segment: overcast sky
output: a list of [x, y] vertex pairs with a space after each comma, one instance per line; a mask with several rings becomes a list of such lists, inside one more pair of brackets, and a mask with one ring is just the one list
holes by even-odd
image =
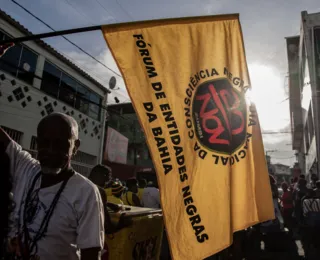
[[[267, 1], [257, 0], [54, 0], [15, 0], [57, 30], [94, 25], [163, 18], [209, 15], [229, 13], [239, 13], [243, 31], [248, 63], [252, 85], [262, 127], [264, 131], [289, 131], [290, 127], [287, 80], [286, 81], [287, 70], [286, 48], [284, 37], [299, 34], [300, 26], [301, 11], [305, 10], [311, 13], [320, 12], [319, 0], [271, 0]], [[46, 41], [89, 73], [104, 85], [108, 85], [109, 78], [114, 74], [75, 48], [61, 37], [54, 37]], [[112, 69], [118, 71], [100, 31], [67, 36], [69, 39], [76, 43]], [[280, 134], [264, 135], [265, 150], [278, 150], [270, 153], [273, 162], [278, 162], [292, 166], [295, 161], [291, 147], [291, 134]], [[17, 20], [34, 33], [49, 32], [48, 28], [33, 18], [10, 0], [0, 0], [0, 8]], [[122, 79], [117, 76], [119, 90], [110, 96], [109, 101], [114, 103], [114, 96], [118, 97], [121, 102], [129, 101]]]

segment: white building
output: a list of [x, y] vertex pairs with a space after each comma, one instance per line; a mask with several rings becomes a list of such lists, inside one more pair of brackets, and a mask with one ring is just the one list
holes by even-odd
[[[24, 42], [9, 49], [0, 59], [0, 124], [9, 134], [15, 140], [26, 150], [28, 150], [36, 157], [36, 129], [41, 118], [53, 112], [62, 112], [74, 117], [79, 125], [81, 144], [80, 150], [73, 160], [74, 169], [87, 176], [93, 166], [101, 162], [102, 158], [106, 111], [102, 107], [107, 103], [107, 89], [58, 52], [41, 40]], [[25, 36], [31, 34], [28, 30], [5, 13], [0, 10], [0, 40]]]
[[301, 28], [299, 36], [291, 37], [287, 37], [287, 46], [289, 69], [289, 93], [291, 120], [293, 149], [297, 151], [298, 162], [303, 174], [317, 173], [319, 177], [320, 163], [319, 157], [320, 133], [320, 102], [320, 36], [320, 13], [308, 14], [305, 10], [301, 15]]

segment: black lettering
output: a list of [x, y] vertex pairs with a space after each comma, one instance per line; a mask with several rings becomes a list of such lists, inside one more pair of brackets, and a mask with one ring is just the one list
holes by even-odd
[[213, 68], [211, 74], [211, 76], [218, 75], [219, 75], [215, 68]]
[[143, 61], [145, 65], [153, 66], [153, 61], [152, 63], [151, 57], [145, 57], [144, 56]]
[[147, 102], [143, 103], [143, 105], [146, 111], [150, 112], [153, 111], [153, 103], [151, 102]]
[[176, 156], [180, 155], [183, 151], [183, 148], [180, 146], [174, 146], [175, 154]]
[[188, 219], [191, 221], [192, 226], [196, 225], [194, 224], [199, 224], [201, 221], [201, 219], [199, 215], [196, 215]]
[[192, 203], [193, 203], [193, 199], [191, 196], [184, 199], [184, 205], [186, 206]]
[[240, 78], [236, 77], [233, 79], [233, 84], [237, 86], [238, 84], [239, 86], [240, 80], [241, 82]]
[[165, 175], [169, 173], [169, 171], [170, 173], [172, 169], [172, 165], [163, 165], [164, 171], [165, 171]]
[[225, 67], [224, 70], [224, 75], [228, 75], [229, 73], [228, 69]]
[[170, 110], [170, 108], [169, 104], [161, 104], [160, 107], [161, 111], [163, 111]]
[[200, 80], [200, 77], [198, 72], [196, 75], [195, 73], [195, 78], [197, 82], [197, 84]]
[[192, 139], [194, 136], [194, 131], [192, 130], [191, 129], [188, 133], [189, 138]]
[[217, 164], [219, 163], [219, 157], [221, 157], [213, 154], [212, 157], [216, 159], [215, 160], [214, 163]]
[[182, 189], [183, 193], [183, 196], [184, 198], [190, 196], [191, 194], [190, 190], [190, 186], [187, 186]]
[[185, 105], [190, 106], [191, 104], [191, 99], [189, 98], [185, 98], [184, 101]]
[[[177, 125], [175, 121], [172, 121], [171, 123], [166, 126], [170, 129], [171, 128], [175, 128], [176, 130], [177, 126]], [[171, 132], [170, 131], [170, 133], [171, 133]]]
[[185, 159], [184, 155], [182, 155], [177, 157], [176, 157], [178, 165], [180, 165], [180, 166], [184, 164], [185, 163]]
[[139, 51], [141, 56], [143, 57], [144, 56], [149, 56], [149, 52], [148, 49], [140, 49]]
[[231, 157], [230, 158], [230, 165], [233, 165], [235, 162], [235, 160], [233, 156]]
[[194, 232], [195, 230], [195, 235], [197, 236], [201, 234], [205, 229], [203, 225], [199, 226], [193, 226]]
[[157, 115], [152, 113], [147, 113], [149, 123], [150, 123], [156, 120], [157, 119]]
[[166, 98], [166, 94], [163, 92], [158, 92], [156, 93], [155, 94], [156, 98], [159, 99]]
[[194, 90], [193, 86], [189, 83], [188, 85], [191, 89], [193, 91]]
[[187, 95], [190, 99], [192, 96], [192, 91], [188, 88], [187, 87], [186, 92]]
[[179, 169], [179, 174], [185, 173], [186, 171], [186, 166], [183, 166], [179, 167], [178, 171]]
[[184, 108], [185, 112], [185, 116], [188, 117], [192, 116], [190, 114], [190, 108]]
[[181, 141], [180, 136], [181, 135], [174, 135], [176, 136], [171, 136], [171, 140], [174, 145], [179, 145]]
[[165, 139], [161, 137], [155, 137], [155, 140], [157, 144], [157, 147], [161, 147], [164, 143], [165, 145]]
[[184, 174], [180, 175], [180, 181], [183, 182], [187, 180], [188, 180], [188, 175], [187, 174]]
[[244, 150], [240, 150], [238, 153], [238, 154], [240, 157], [242, 159], [246, 157], [246, 151]]
[[139, 35], [134, 35], [132, 36], [138, 39], [143, 39], [143, 37], [140, 33]]
[[167, 112], [163, 112], [163, 114], [165, 117], [165, 121], [167, 122], [174, 121], [174, 117], [172, 115], [172, 111], [165, 111]]
[[200, 149], [200, 147], [197, 142], [195, 142], [194, 151], [196, 151]]
[[189, 118], [186, 120], [186, 124], [188, 128], [191, 128], [192, 126], [192, 122]]
[[188, 205], [186, 208], [186, 211], [189, 216], [193, 216], [196, 212], [197, 214], [197, 209], [194, 205], [190, 204], [192, 205]]
[[211, 77], [210, 76], [208, 69], [206, 69], [206, 70], [207, 77]]
[[146, 43], [142, 40], [138, 40], [137, 42], [136, 40], [136, 45], [140, 48], [145, 48], [146, 47]]
[[157, 128], [152, 128], [153, 135], [156, 136], [162, 135], [162, 131], [161, 127], [155, 127]]
[[149, 78], [156, 77], [158, 75], [154, 67], [146, 66], [147, 71], [148, 75]]
[[190, 80], [194, 88], [196, 86], [196, 82], [194, 78], [192, 77], [191, 76]]
[[202, 243], [209, 239], [209, 236], [207, 234], [203, 234], [199, 236], [197, 236], [197, 241], [200, 243]]
[[160, 156], [161, 158], [165, 157], [169, 157], [170, 155], [168, 151], [168, 147], [166, 146], [162, 147], [161, 147], [157, 150], [159, 150]]
[[168, 157], [166, 158], [165, 158], [161, 160], [162, 164], [163, 164], [167, 163], [171, 161], [171, 159], [172, 158]]
[[205, 74], [203, 70], [200, 71], [200, 76], [202, 79], [205, 78]]
[[161, 82], [155, 82], [157, 83], [153, 83], [151, 84], [153, 89], [156, 91], [158, 91], [162, 90], [162, 86]]
[[227, 165], [229, 158], [230, 157], [225, 157], [221, 156], [222, 163], [223, 165]]
[[[174, 135], [179, 133], [178, 129], [173, 130], [169, 131], [170, 136], [171, 135]], [[169, 126], [168, 128], [170, 128]]]
[[200, 150], [199, 152], [199, 156], [201, 159], [205, 159], [205, 158], [207, 154], [208, 153], [204, 150]]

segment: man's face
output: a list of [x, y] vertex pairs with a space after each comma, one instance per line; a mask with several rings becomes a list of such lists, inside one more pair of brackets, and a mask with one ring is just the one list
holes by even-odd
[[71, 160], [72, 155], [74, 154], [76, 149], [75, 144], [76, 140], [72, 136], [72, 130], [70, 126], [66, 123], [60, 120], [54, 118], [44, 123], [38, 133], [37, 141], [38, 149], [38, 158], [40, 162], [43, 173], [57, 174], [67, 167]]

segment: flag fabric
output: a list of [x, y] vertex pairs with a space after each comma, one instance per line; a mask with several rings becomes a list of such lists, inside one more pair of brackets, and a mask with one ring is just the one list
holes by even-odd
[[102, 26], [102, 31], [108, 46], [111, 51], [122, 74], [137, 115], [143, 128], [156, 171], [160, 189], [164, 219], [173, 259], [203, 259], [229, 246], [232, 242], [232, 232], [244, 229], [257, 223], [273, 219], [274, 215], [271, 192], [259, 122], [255, 106], [248, 101], [245, 94], [251, 89], [239, 17], [237, 15], [228, 15], [161, 20]]
[[6, 44], [0, 45], [0, 58], [4, 55], [7, 50], [13, 46], [15, 45], [12, 43], [8, 43]]

